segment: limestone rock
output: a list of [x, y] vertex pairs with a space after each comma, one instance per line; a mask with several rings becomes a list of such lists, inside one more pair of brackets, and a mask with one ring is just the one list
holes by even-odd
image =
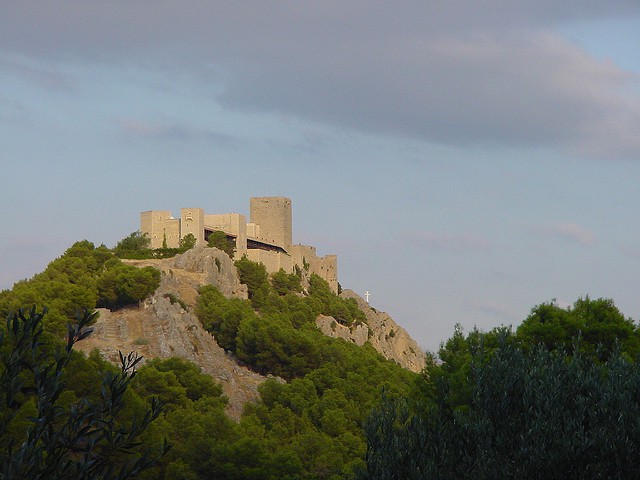
[[362, 324], [355, 326], [348, 327], [337, 322], [333, 317], [321, 315], [316, 320], [316, 324], [322, 333], [327, 336], [334, 338], [341, 338], [352, 342], [359, 346], [361, 346], [365, 344], [368, 338], [368, 328], [366, 324]]
[[248, 295], [247, 287], [240, 282], [234, 262], [226, 253], [216, 248], [211, 248], [202, 246], [198, 246], [188, 251], [181, 255], [174, 257], [173, 267], [179, 269], [189, 272], [199, 273], [203, 275], [203, 282], [217, 287], [220, 292], [227, 297], [232, 296], [247, 299]]
[[365, 314], [370, 331], [369, 340], [373, 347], [386, 358], [393, 360], [403, 367], [415, 372], [419, 372], [425, 367], [426, 361], [425, 353], [403, 328], [398, 325], [387, 313], [375, 310], [362, 298], [351, 290], [345, 290], [340, 294], [344, 298], [351, 298], [355, 299], [359, 307]]
[[[199, 288], [209, 283], [219, 288], [225, 296], [247, 298], [247, 287], [240, 283], [233, 261], [223, 252], [215, 248], [197, 247], [179, 256], [167, 259], [129, 260], [125, 262], [139, 267], [154, 266], [162, 271], [161, 284], [152, 297], [138, 307], [125, 308], [114, 312], [99, 308], [100, 316], [94, 327], [94, 334], [78, 344], [78, 348], [87, 352], [97, 347], [105, 359], [117, 363], [119, 350], [125, 353], [136, 351], [147, 359], [177, 356], [192, 361], [221, 384], [229, 401], [227, 411], [234, 419], [239, 419], [244, 404], [258, 399], [258, 387], [266, 378], [251, 371], [237, 363], [233, 356], [220, 348], [214, 337], [204, 329], [194, 313]], [[359, 306], [365, 313], [368, 325], [342, 326], [331, 317], [321, 316], [317, 319], [318, 328], [326, 335], [351, 341], [359, 346], [369, 341], [384, 356], [413, 371], [420, 371], [425, 365], [425, 356], [414, 340], [384, 312], [377, 312], [352, 291], [347, 290], [341, 294], [346, 298], [355, 298]]]
[[94, 327], [94, 334], [77, 344], [77, 348], [86, 352], [98, 348], [104, 359], [118, 363], [118, 350], [127, 353], [134, 350], [146, 359], [178, 357], [192, 361], [222, 385], [225, 394], [229, 399], [227, 411], [232, 418], [239, 419], [244, 403], [258, 399], [258, 387], [266, 378], [240, 365], [218, 345], [213, 336], [204, 329], [198, 319], [191, 313], [186, 311], [177, 303], [173, 303], [159, 291], [140, 308], [130, 307], [113, 312], [100, 308], [100, 316]]

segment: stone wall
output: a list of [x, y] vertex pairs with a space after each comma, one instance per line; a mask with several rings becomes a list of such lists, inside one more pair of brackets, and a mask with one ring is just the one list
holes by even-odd
[[204, 218], [204, 210], [201, 208], [181, 208], [181, 238], [184, 238], [186, 235], [191, 234], [196, 238], [196, 245], [202, 245], [205, 243], [204, 238], [204, 229], [205, 225]]
[[[178, 247], [182, 238], [192, 233], [199, 245], [205, 245], [205, 230], [220, 230], [236, 237], [236, 260], [246, 254], [250, 260], [263, 263], [271, 274], [282, 268], [288, 273], [293, 273], [295, 264], [300, 268], [308, 264], [308, 274], [315, 273], [328, 282], [331, 289], [337, 293], [338, 289], [337, 255], [318, 256], [315, 247], [303, 245], [292, 245], [292, 208], [291, 199], [284, 197], [251, 197], [250, 202], [250, 220], [248, 224], [244, 215], [234, 213], [220, 214], [206, 214], [202, 208], [182, 208], [180, 219], [173, 219], [170, 211], [154, 210], [141, 213], [141, 232], [148, 234], [151, 240], [151, 248], [161, 248], [166, 237], [167, 247]], [[278, 247], [285, 251], [271, 251], [247, 248], [247, 238], [255, 239]]]
[[337, 259], [337, 255], [329, 255], [322, 257], [318, 257], [316, 247], [304, 245], [291, 245], [288, 250], [292, 258], [293, 264], [303, 268], [305, 264], [308, 265], [308, 273], [317, 275], [324, 279], [329, 285], [334, 293], [338, 293]]
[[240, 258], [247, 253], [247, 227], [246, 218], [244, 215], [233, 213], [228, 213], [226, 214], [205, 214], [204, 219], [205, 226], [214, 230], [219, 230], [236, 236], [236, 247], [235, 258]]
[[287, 273], [293, 273], [294, 268], [291, 256], [285, 253], [267, 250], [253, 249], [247, 250], [247, 258], [254, 262], [263, 263], [270, 274], [278, 271], [282, 268]]
[[178, 247], [180, 240], [180, 220], [172, 217], [170, 211], [153, 210], [141, 212], [141, 226], [140, 231], [147, 234], [150, 240], [150, 248], [161, 248], [165, 239], [168, 247]]

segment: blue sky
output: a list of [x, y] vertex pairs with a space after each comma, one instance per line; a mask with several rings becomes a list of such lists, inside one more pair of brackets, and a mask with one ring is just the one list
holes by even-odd
[[637, 284], [640, 247], [637, 207], [640, 202], [640, 5], [637, 1], [484, 2], [362, 2], [62, 1], [21, 0], [0, 5], [0, 162], [3, 184], [0, 194], [0, 289], [36, 273], [78, 239], [111, 245], [139, 227], [139, 211], [199, 206], [210, 212], [247, 212], [250, 196], [285, 195], [294, 201], [294, 242], [315, 245], [320, 254], [338, 253], [340, 284], [361, 293], [370, 292], [372, 305], [391, 314], [424, 347], [434, 351], [459, 322], [466, 329], [519, 324], [536, 304], [554, 299], [566, 306], [581, 296], [610, 297], [628, 317], [640, 318]]

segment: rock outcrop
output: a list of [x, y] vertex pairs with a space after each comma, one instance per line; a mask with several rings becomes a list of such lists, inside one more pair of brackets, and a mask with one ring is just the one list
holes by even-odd
[[374, 309], [362, 298], [351, 290], [345, 290], [340, 294], [344, 298], [351, 298], [355, 299], [359, 307], [365, 314], [367, 321], [367, 325], [360, 325], [349, 327], [338, 324], [330, 317], [319, 317], [316, 322], [321, 331], [326, 335], [333, 337], [343, 338], [351, 341], [358, 345], [362, 345], [368, 340], [376, 350], [386, 358], [394, 361], [403, 367], [415, 372], [420, 372], [425, 367], [426, 357], [424, 352], [405, 330], [401, 327], [385, 312], [381, 312]]
[[[140, 267], [153, 266], [162, 271], [161, 285], [153, 295], [139, 307], [123, 309], [113, 312], [102, 308], [93, 335], [78, 344], [78, 348], [88, 352], [97, 347], [105, 359], [118, 362], [118, 351], [125, 353], [136, 351], [147, 359], [177, 356], [192, 361], [221, 384], [229, 401], [227, 412], [234, 418], [238, 419], [245, 403], [258, 399], [257, 388], [266, 378], [251, 371], [237, 363], [233, 356], [219, 347], [214, 337], [204, 329], [194, 313], [199, 287], [210, 284], [215, 286], [227, 297], [247, 298], [247, 287], [240, 283], [234, 262], [223, 252], [215, 248], [197, 247], [181, 255], [168, 259], [130, 260], [126, 262]], [[320, 316], [317, 320], [318, 328], [327, 336], [343, 338], [362, 346], [367, 340], [385, 357], [412, 371], [419, 372], [425, 366], [425, 355], [413, 339], [386, 313], [377, 311], [352, 291], [346, 290], [341, 295], [346, 298], [354, 298], [366, 315], [367, 323], [350, 328], [339, 324], [332, 317]]]
[[[138, 308], [127, 308], [112, 312], [106, 309], [100, 309], [100, 315], [92, 335], [78, 344], [78, 348], [88, 352], [98, 347], [103, 357], [113, 362], [118, 362], [118, 351], [125, 353], [136, 351], [147, 359], [177, 357], [192, 361], [222, 385], [225, 394], [229, 400], [227, 411], [231, 417], [239, 419], [244, 403], [258, 399], [257, 388], [266, 378], [238, 365], [232, 356], [219, 347], [214, 337], [206, 331], [193, 313], [199, 286], [212, 283], [227, 295], [246, 298], [247, 292], [245, 285], [240, 284], [233, 261], [223, 252], [216, 249], [199, 247], [175, 258], [158, 260], [154, 259], [127, 261], [137, 266], [154, 266], [162, 271], [161, 285], [154, 294]], [[186, 311], [176, 300], [180, 299], [187, 306]]]

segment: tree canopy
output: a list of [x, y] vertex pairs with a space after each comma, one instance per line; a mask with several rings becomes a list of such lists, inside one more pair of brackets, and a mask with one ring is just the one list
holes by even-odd
[[477, 479], [638, 478], [635, 458], [640, 450], [640, 365], [637, 361], [638, 330], [635, 322], [624, 317], [611, 300], [587, 298], [577, 300], [572, 307], [563, 310], [553, 302], [537, 305], [515, 333], [504, 326], [485, 333], [474, 329], [466, 337], [459, 326], [452, 337], [440, 347], [439, 359], [430, 362], [407, 396], [401, 399], [384, 398], [366, 424], [367, 450], [367, 468], [359, 476], [364, 479], [472, 478]]

